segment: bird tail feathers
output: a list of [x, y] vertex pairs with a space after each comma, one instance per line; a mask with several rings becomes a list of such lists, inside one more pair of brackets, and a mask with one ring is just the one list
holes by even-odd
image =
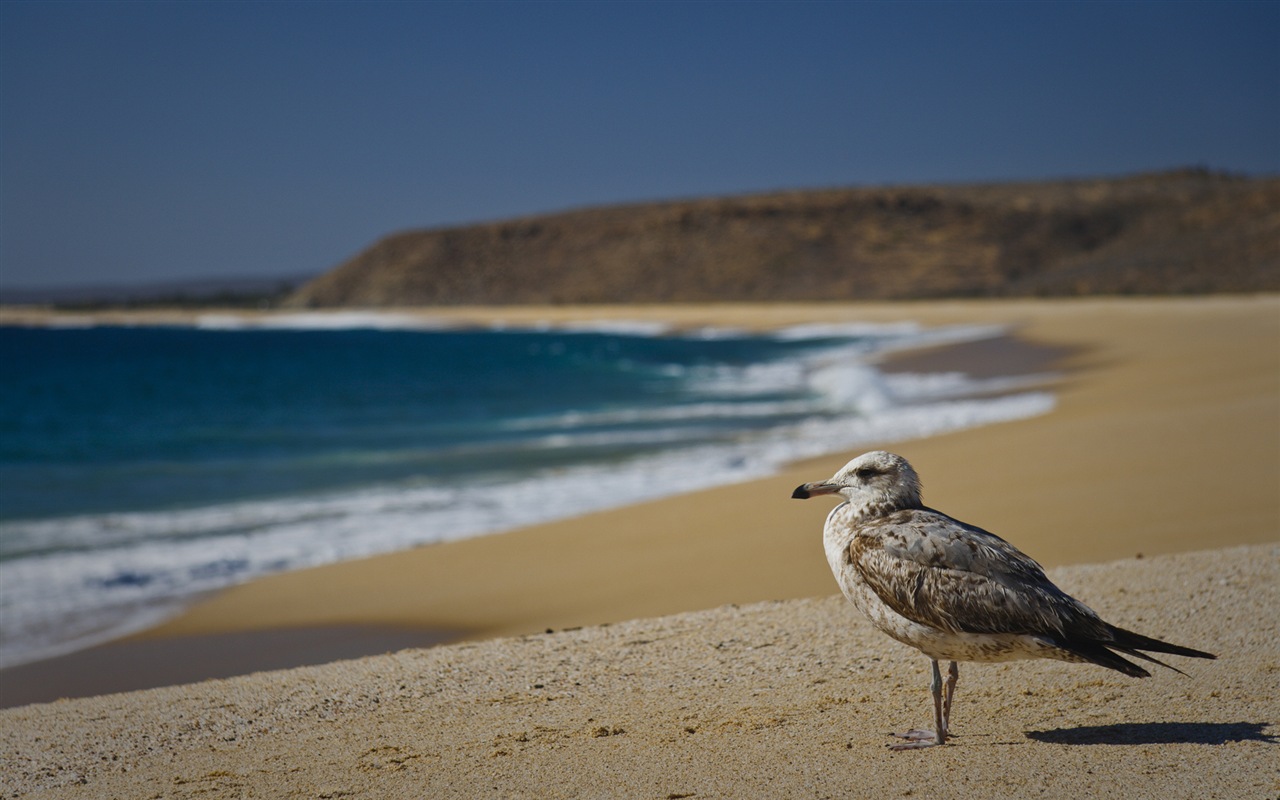
[[[1073, 641], [1062, 648], [1085, 661], [1121, 672], [1132, 677], [1149, 677], [1150, 673], [1142, 667], [1124, 658], [1108, 649], [1103, 643], [1096, 641]], [[1141, 657], [1153, 660], [1145, 656]]]
[[1133, 677], [1149, 677], [1150, 673], [1144, 668], [1124, 658], [1115, 651], [1165, 667], [1183, 675], [1183, 671], [1141, 651], [1150, 651], [1197, 658], [1216, 659], [1214, 654], [1169, 643], [1113, 626], [1108, 626], [1112, 638], [1108, 641], [1094, 639], [1070, 641], [1064, 648], [1087, 661], [1118, 671]]
[[1114, 643], [1109, 646], [1143, 657], [1140, 653], [1135, 653], [1131, 651], [1141, 650], [1189, 657], [1209, 659], [1216, 659], [1216, 655], [1206, 652], [1166, 642], [1139, 634], [1114, 626], [1110, 626], [1110, 630], [1114, 638]]
[[1107, 646], [1127, 654], [1167, 668], [1184, 675], [1183, 671], [1141, 651], [1145, 650], [1188, 657], [1215, 659], [1217, 655], [1169, 643], [1113, 626], [1109, 626], [1115, 640]]

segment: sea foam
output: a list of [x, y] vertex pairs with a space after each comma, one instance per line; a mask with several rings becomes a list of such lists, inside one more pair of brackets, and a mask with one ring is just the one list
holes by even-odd
[[[81, 515], [6, 523], [0, 527], [0, 665], [7, 666], [73, 650], [153, 623], [195, 596], [267, 574], [497, 532], [705, 488], [770, 476], [791, 461], [852, 449], [867, 443], [920, 438], [963, 428], [1043, 414], [1053, 408], [1054, 397], [1023, 378], [970, 379], [959, 373], [885, 375], [870, 360], [884, 350], [989, 337], [1002, 331], [989, 325], [928, 329], [905, 323], [886, 326], [797, 326], [777, 333], [779, 341], [812, 341], [821, 345], [793, 358], [741, 365], [703, 364], [668, 366], [695, 399], [669, 405], [560, 411], [510, 419], [501, 424], [530, 434], [518, 444], [529, 456], [520, 470], [457, 481], [411, 478], [365, 488], [170, 510]], [[320, 325], [395, 326], [419, 324], [419, 319], [347, 314], [326, 316]], [[734, 420], [751, 422], [726, 438], [703, 440], [700, 427]], [[660, 335], [665, 329], [611, 324], [594, 328]], [[316, 316], [274, 321], [278, 327], [318, 325]], [[235, 323], [213, 318], [199, 323], [207, 328], [232, 329]], [[609, 455], [621, 444], [642, 446], [624, 458]], [[554, 456], [572, 453], [567, 463]]]

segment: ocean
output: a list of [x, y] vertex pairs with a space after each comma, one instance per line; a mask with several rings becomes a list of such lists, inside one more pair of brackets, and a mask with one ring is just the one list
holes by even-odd
[[963, 327], [926, 330], [912, 324], [795, 327], [768, 334], [712, 329], [675, 333], [654, 325], [609, 324], [512, 329], [437, 329], [394, 316], [294, 315], [251, 324], [235, 318], [206, 317], [190, 327], [0, 327], [0, 667], [79, 649], [155, 623], [201, 594], [266, 574], [489, 533], [767, 475], [794, 459], [1044, 413], [1054, 399], [1015, 377], [975, 380], [959, 374], [883, 374], [871, 362], [880, 351], [998, 335], [998, 328]]

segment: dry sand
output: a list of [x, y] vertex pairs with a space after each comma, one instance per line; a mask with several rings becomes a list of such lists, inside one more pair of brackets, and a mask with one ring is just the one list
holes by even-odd
[[1165, 670], [1140, 681], [1092, 666], [1039, 662], [963, 666], [952, 719], [956, 739], [946, 747], [898, 754], [886, 750], [887, 731], [928, 722], [927, 660], [875, 632], [841, 599], [832, 597], [731, 607], [587, 629], [442, 647], [166, 689], [31, 706], [0, 712], [0, 791], [7, 797], [92, 798], [561, 798], [1004, 797], [1275, 798], [1280, 791], [1280, 622], [1280, 545], [1261, 545], [1052, 570], [1053, 579], [1118, 623], [1221, 654], [1217, 662], [1178, 660], [1187, 676]]
[[152, 634], [154, 642], [259, 629], [378, 625], [504, 636], [710, 608], [714, 610], [571, 631], [413, 651], [314, 668], [0, 711], [0, 785], [10, 796], [48, 787], [50, 797], [279, 797], [510, 796], [514, 797], [1003, 796], [1280, 797], [1279, 702], [1280, 470], [1280, 297], [1224, 298], [596, 309], [459, 309], [434, 315], [463, 321], [620, 318], [765, 327], [808, 321], [894, 321], [999, 323], [1014, 326], [1018, 339], [1064, 352], [1057, 409], [1045, 416], [891, 446], [914, 462], [926, 482], [925, 502], [1004, 536], [1047, 565], [1120, 560], [1110, 565], [1053, 570], [1054, 577], [1117, 624], [1222, 654], [1218, 662], [1181, 663], [1190, 677], [1164, 672], [1140, 682], [1096, 668], [1041, 662], [962, 668], [954, 747], [894, 755], [884, 749], [883, 731], [928, 720], [926, 659], [874, 633], [838, 597], [822, 556], [819, 529], [830, 504], [787, 500], [792, 486], [831, 474], [851, 453], [798, 465], [775, 477], [504, 534], [268, 578], [217, 595]]

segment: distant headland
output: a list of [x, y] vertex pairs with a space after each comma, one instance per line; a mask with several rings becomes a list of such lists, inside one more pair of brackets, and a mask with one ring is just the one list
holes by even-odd
[[1280, 290], [1280, 177], [1250, 178], [1197, 168], [1116, 178], [989, 184], [827, 189], [592, 208], [468, 226], [400, 232], [384, 238], [346, 262], [293, 290], [281, 303], [293, 308], [378, 307], [474, 304], [659, 303], [671, 302], [861, 300], [1247, 292]]
[[1280, 292], [1280, 177], [1251, 177], [1193, 168], [1121, 177], [1028, 182], [822, 189], [597, 207], [454, 227], [401, 231], [387, 236], [330, 270], [274, 278], [220, 277], [140, 285], [33, 289], [0, 287], [0, 305], [45, 307], [70, 311], [227, 308], [258, 310], [527, 305], [925, 300], [929, 299]]

